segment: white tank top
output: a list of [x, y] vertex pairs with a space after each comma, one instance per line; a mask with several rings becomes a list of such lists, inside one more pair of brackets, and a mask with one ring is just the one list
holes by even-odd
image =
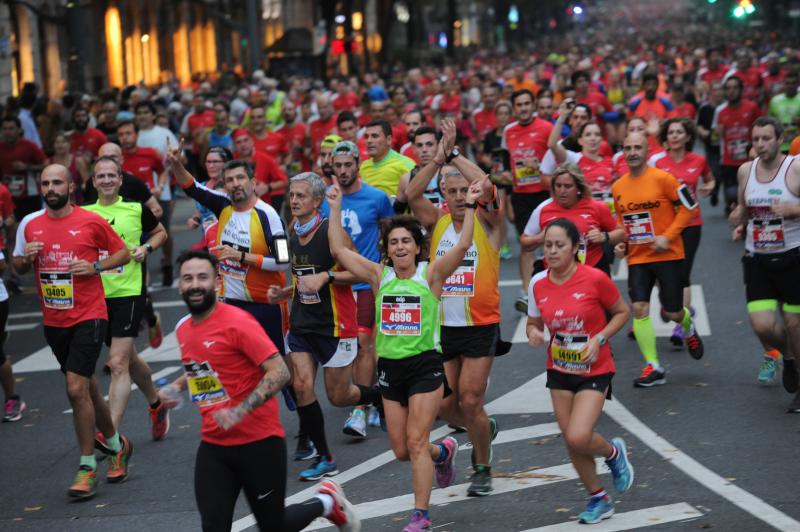
[[796, 159], [787, 155], [772, 180], [762, 183], [757, 180], [756, 170], [761, 158], [756, 158], [752, 163], [745, 190], [745, 202], [749, 215], [746, 234], [746, 249], [752, 253], [779, 253], [800, 247], [800, 218], [786, 219], [774, 215], [771, 209], [772, 204], [783, 203], [800, 206], [800, 198], [790, 191], [787, 185], [786, 176], [789, 168]]

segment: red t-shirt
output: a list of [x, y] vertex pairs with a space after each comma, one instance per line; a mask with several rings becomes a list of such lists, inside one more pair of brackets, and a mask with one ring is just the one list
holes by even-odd
[[42, 242], [44, 246], [34, 263], [35, 277], [43, 311], [43, 322], [45, 326], [67, 328], [84, 321], [96, 319], [107, 319], [105, 296], [101, 278], [97, 275], [84, 276], [74, 275], [68, 271], [70, 263], [76, 260], [83, 260], [94, 263], [107, 254], [112, 255], [124, 247], [124, 243], [110, 225], [99, 215], [74, 205], [72, 212], [64, 218], [51, 218], [44, 209], [24, 217], [18, 228], [14, 256], [23, 256], [26, 243], [36, 241]]
[[600, 124], [602, 132], [604, 122], [603, 117], [603, 113], [613, 111], [613, 106], [605, 95], [598, 91], [589, 91], [585, 98], [576, 101], [579, 104], [587, 105], [591, 110], [594, 120]]
[[336, 116], [334, 113], [326, 122], [319, 119], [311, 122], [308, 128], [313, 158], [316, 159], [319, 155], [321, 142], [325, 136], [336, 132]]
[[584, 364], [580, 362], [580, 353], [588, 339], [596, 335], [607, 325], [606, 310], [612, 307], [620, 298], [619, 291], [613, 281], [601, 270], [579, 264], [576, 271], [566, 283], [559, 285], [549, 279], [549, 270], [541, 272], [533, 277], [528, 288], [528, 316], [536, 318], [541, 318], [549, 331], [551, 338], [548, 347], [547, 369], [589, 377], [616, 372], [609, 342], [601, 346], [597, 359], [593, 364]]
[[44, 164], [47, 158], [44, 152], [34, 143], [26, 139], [19, 139], [16, 143], [12, 144], [4, 141], [0, 141], [0, 178], [8, 180], [9, 188], [14, 198], [24, 198], [28, 196], [27, 177], [27, 172], [22, 172], [18, 171], [13, 168], [13, 162], [18, 161], [22, 162], [28, 165], [39, 165]]
[[587, 198], [581, 199], [570, 209], [563, 208], [551, 198], [542, 203], [535, 209], [523, 231], [525, 235], [533, 236], [543, 232], [551, 222], [560, 218], [566, 218], [575, 224], [580, 233], [586, 249], [585, 263], [591, 266], [596, 266], [603, 256], [602, 246], [598, 244], [585, 244], [585, 234], [594, 227], [601, 231], [609, 232], [617, 228], [617, 222], [606, 203]]
[[756, 66], [752, 66], [744, 71], [735, 68], [730, 71], [726, 75], [739, 77], [743, 81], [742, 99], [750, 100], [755, 102], [759, 100], [760, 93], [760, 89], [762, 86], [762, 78], [760, 69]]
[[541, 183], [541, 174], [539, 170], [534, 171], [530, 168], [523, 166], [523, 159], [536, 157], [541, 163], [548, 149], [547, 143], [553, 125], [542, 119], [535, 117], [529, 124], [523, 125], [515, 121], [506, 126], [503, 132], [502, 141], [502, 146], [508, 150], [510, 155], [511, 171], [513, 178], [513, 193], [536, 193], [544, 190]]
[[195, 144], [193, 141], [195, 134], [214, 127], [215, 123], [215, 115], [213, 110], [208, 109], [198, 113], [194, 110], [187, 118], [186, 124], [187, 126], [189, 138], [185, 139], [190, 143], [193, 153], [199, 154], [199, 143]]
[[[0, 215], [3, 221], [7, 218], [14, 214], [15, 207], [12, 196], [8, 188], [4, 184], [0, 183]], [[5, 248], [5, 231], [0, 230], [0, 249]]]
[[345, 110], [353, 111], [357, 107], [359, 103], [359, 99], [358, 95], [351, 91], [350, 91], [342, 95], [337, 95], [333, 100], [332, 104], [335, 111], [339, 112]]
[[727, 103], [722, 104], [716, 111], [715, 124], [722, 125], [723, 129], [721, 140], [722, 157], [721, 164], [727, 166], [738, 166], [748, 161], [748, 149], [751, 139], [751, 130], [753, 123], [761, 114], [758, 105], [749, 100], [742, 99], [738, 105], [734, 107]]
[[481, 108], [473, 112], [473, 118], [478, 139], [482, 139], [491, 131], [497, 129], [496, 117], [494, 111]]
[[262, 138], [257, 138], [255, 134], [251, 134], [254, 146], [256, 152], [260, 153], [264, 153], [277, 160], [281, 160], [289, 154], [288, 144], [284, 136], [276, 132], [269, 132]]
[[88, 127], [83, 133], [75, 130], [69, 135], [70, 147], [70, 152], [77, 155], [83, 152], [87, 152], [91, 153], [93, 157], [97, 157], [100, 146], [108, 142], [106, 135], [99, 130], [95, 128]]
[[678, 105], [675, 105], [673, 111], [669, 115], [670, 118], [686, 118], [694, 120], [696, 116], [696, 107], [688, 101]]
[[213, 417], [214, 412], [222, 408], [233, 408], [249, 396], [264, 376], [261, 364], [279, 352], [253, 316], [244, 310], [218, 301], [212, 313], [200, 323], [194, 323], [190, 316], [184, 317], [176, 326], [176, 335], [181, 351], [181, 358], [188, 381], [190, 397], [199, 408], [202, 419], [201, 440], [212, 444], [226, 446], [242, 445], [271, 437], [284, 437], [285, 433], [281, 423], [276, 398], [272, 398], [248, 414], [237, 424], [227, 430], [220, 429]]
[[[416, 152], [414, 149], [412, 142], [408, 142], [402, 146], [400, 150], [400, 154], [409, 158], [413, 160], [419, 165], [419, 161]], [[368, 159], [368, 154], [367, 157]]]
[[123, 157], [122, 170], [131, 173], [150, 187], [154, 186], [157, 182], [158, 176], [164, 172], [164, 166], [162, 158], [159, 152], [153, 148], [141, 147], [137, 147], [132, 150], [123, 152]]
[[456, 94], [451, 96], [442, 96], [439, 103], [438, 112], [441, 115], [448, 115], [452, 117], [457, 121], [460, 121], [461, 98], [460, 94]]
[[290, 173], [294, 175], [303, 171], [309, 171], [311, 168], [311, 161], [303, 154], [303, 147], [305, 146], [306, 130], [306, 126], [300, 122], [290, 126], [281, 125], [273, 132], [280, 135], [284, 138], [285, 143], [290, 154], [291, 160], [287, 167]]
[[[258, 152], [254, 153], [251, 161], [254, 166], [254, 176], [256, 180], [265, 183], [272, 183], [280, 181], [288, 182], [288, 177], [283, 171], [277, 163], [276, 160], [265, 153]], [[273, 196], [285, 195], [285, 190], [266, 193], [260, 198], [269, 204]]]
[[713, 70], [705, 69], [700, 75], [701, 80], [706, 83], [710, 85], [714, 82], [721, 81], [725, 76], [728, 71], [728, 66], [720, 64], [717, 68]]
[[[677, 162], [670, 156], [666, 152], [662, 152], [651, 157], [647, 164], [666, 171], [671, 174], [680, 182], [688, 186], [696, 198], [697, 192], [697, 187], [702, 177], [711, 173], [710, 168], [705, 158], [701, 155], [691, 152], [686, 153], [682, 161]], [[689, 226], [702, 226], [702, 216], [699, 204], [696, 213], [689, 224]]]
[[594, 193], [605, 193], [609, 191], [615, 175], [614, 169], [614, 165], [610, 157], [604, 157], [600, 160], [596, 161], [581, 154], [577, 164], [583, 173], [587, 183], [591, 188]]
[[391, 126], [392, 132], [392, 148], [399, 151], [404, 144], [408, 141], [408, 132], [407, 127], [403, 122], [399, 122], [396, 124]]

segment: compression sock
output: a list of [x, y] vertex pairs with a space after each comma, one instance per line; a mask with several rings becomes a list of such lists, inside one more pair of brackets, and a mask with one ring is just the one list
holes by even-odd
[[316, 401], [306, 406], [298, 406], [297, 410], [301, 420], [301, 425], [304, 432], [308, 434], [315, 446], [319, 454], [323, 459], [330, 460], [332, 459], [328, 446], [325, 434], [324, 423], [324, 416], [318, 401]]
[[434, 444], [434, 445], [439, 448], [439, 455], [434, 461], [435, 464], [439, 465], [443, 463], [448, 459], [449, 455], [449, 451], [442, 443]]
[[97, 464], [95, 456], [93, 455], [80, 456], [80, 467], [87, 467], [93, 470], [97, 470]]
[[655, 331], [649, 316], [644, 318], [634, 318], [633, 323], [633, 328], [636, 340], [642, 354], [646, 362], [652, 365], [657, 369], [660, 369], [656, 345], [656, 340]]
[[[376, 387], [360, 385], [356, 384], [360, 392], [360, 397], [357, 405], [377, 404], [380, 399], [380, 393], [378, 388]], [[363, 406], [359, 406], [359, 408], [363, 408]]]
[[684, 315], [680, 323], [684, 336], [689, 336], [694, 333], [694, 326], [692, 316], [692, 314], [688, 308], [683, 307]]
[[110, 437], [111, 438], [106, 438], [106, 444], [109, 449], [116, 453], [120, 451], [122, 447], [122, 442], [121, 444], [119, 433], [115, 432], [114, 436]]
[[[333, 509], [333, 500], [329, 495], [323, 494], [319, 494], [301, 503], [285, 507], [284, 530], [298, 531], [303, 530], [316, 519], [329, 514]], [[330, 509], [326, 504], [323, 498], [330, 500]], [[271, 525], [275, 523], [268, 523]]]

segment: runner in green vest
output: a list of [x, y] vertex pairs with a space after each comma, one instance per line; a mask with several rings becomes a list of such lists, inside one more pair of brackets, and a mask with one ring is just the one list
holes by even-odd
[[[134, 343], [144, 311], [146, 294], [144, 259], [154, 250], [162, 246], [168, 237], [165, 229], [149, 209], [140, 202], [124, 200], [119, 193], [122, 182], [122, 173], [118, 162], [113, 157], [99, 157], [94, 166], [93, 184], [98, 194], [98, 202], [84, 207], [98, 214], [105, 219], [122, 239], [131, 253], [133, 260], [124, 266], [103, 272], [102, 277], [109, 320], [106, 342], [109, 347], [111, 378], [108, 401], [114, 426], [119, 428], [131, 393], [131, 379], [141, 389], [149, 404], [153, 439], [157, 441], [164, 438], [169, 428], [168, 410], [160, 402], [152, 380], [151, 371], [147, 363], [138, 355]], [[147, 241], [142, 243], [143, 234], [147, 235]]]
[[483, 193], [483, 180], [477, 180], [470, 186], [466, 199], [464, 223], [458, 242], [446, 253], [431, 264], [425, 261], [424, 240], [421, 224], [410, 216], [395, 216], [384, 228], [380, 237], [385, 264], [376, 264], [344, 245], [349, 240], [341, 223], [342, 194], [337, 184], [329, 188], [328, 199], [330, 207], [329, 240], [332, 255], [339, 265], [370, 285], [376, 296], [376, 350], [378, 357], [378, 379], [391, 446], [398, 460], [411, 461], [415, 508], [404, 532], [430, 530], [431, 523], [428, 512], [431, 489], [431, 478], [435, 464], [437, 485], [448, 487], [455, 479], [454, 460], [459, 444], [450, 436], [435, 445], [429, 442], [430, 431], [444, 396], [449, 393], [445, 377], [439, 339], [440, 301], [444, 282], [459, 266], [473, 239], [474, 214], [477, 200]]

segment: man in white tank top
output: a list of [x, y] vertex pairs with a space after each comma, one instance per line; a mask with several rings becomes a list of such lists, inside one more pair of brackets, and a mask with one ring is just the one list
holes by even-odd
[[771, 355], [770, 351], [779, 351], [783, 356], [783, 385], [787, 392], [796, 394], [788, 412], [800, 413], [800, 377], [797, 366], [797, 358], [800, 354], [800, 240], [800, 161], [781, 154], [780, 148], [783, 141], [783, 127], [775, 118], [761, 117], [754, 122], [752, 133], [752, 144], [757, 156], [755, 160], [744, 164], [738, 169], [738, 205], [729, 219], [734, 226], [733, 237], [736, 241], [746, 233], [745, 254], [743, 264], [748, 313], [754, 331], [767, 350], [759, 375], [759, 381], [766, 383], [772, 380], [780, 355]]

